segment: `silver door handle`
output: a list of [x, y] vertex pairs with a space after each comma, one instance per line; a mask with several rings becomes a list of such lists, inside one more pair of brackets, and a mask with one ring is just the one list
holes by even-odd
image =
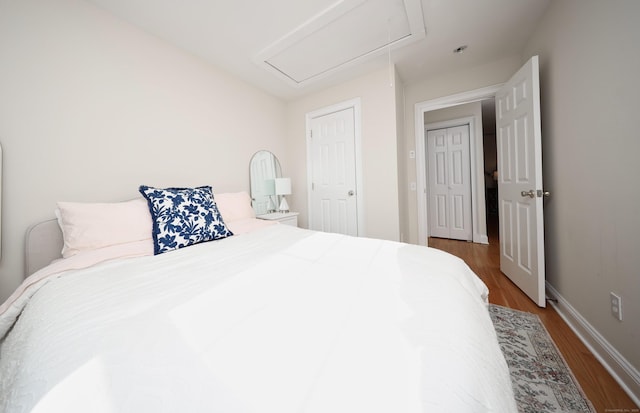
[[521, 196], [524, 197], [528, 197], [532, 198], [539, 197], [549, 197], [551, 192], [547, 191], [540, 190], [534, 191], [535, 190], [530, 190], [528, 191], [521, 191]]
[[348, 192], [348, 196], [353, 196], [355, 194], [353, 190], [349, 190]]

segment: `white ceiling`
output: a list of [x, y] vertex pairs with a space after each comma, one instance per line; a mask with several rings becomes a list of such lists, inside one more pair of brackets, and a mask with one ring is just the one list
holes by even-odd
[[[214, 65], [274, 95], [287, 100], [296, 98], [388, 65], [390, 60], [395, 64], [402, 79], [406, 84], [412, 84], [426, 77], [453, 70], [460, 65], [477, 65], [519, 53], [551, 0], [284, 0], [88, 0], [139, 27], [210, 62]], [[277, 56], [283, 47], [314, 33], [313, 44], [320, 51], [334, 51], [344, 57], [346, 42], [343, 30], [337, 39], [317, 34], [318, 23], [335, 21], [341, 10], [360, 8], [366, 14], [359, 17], [359, 23], [353, 29], [353, 38], [365, 39], [368, 32], [378, 36], [385, 32], [391, 40], [392, 48], [385, 47], [337, 69], [323, 70], [321, 75], [309, 77], [309, 63], [313, 51], [297, 45], [289, 55], [279, 61], [305, 72], [305, 81], [296, 82], [264, 63], [265, 57]], [[374, 2], [389, 2], [391, 7], [406, 5], [406, 18], [426, 30], [426, 36], [418, 34], [408, 41], [393, 42], [392, 33], [399, 30], [395, 25], [395, 16], [385, 19], [361, 6]], [[463, 54], [454, 54], [453, 50], [462, 45], [469, 45]], [[353, 41], [354, 49], [361, 41]], [[422, 20], [417, 15], [422, 8]]]

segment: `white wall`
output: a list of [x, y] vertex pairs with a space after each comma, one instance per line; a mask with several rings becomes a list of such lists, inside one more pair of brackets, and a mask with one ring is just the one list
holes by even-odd
[[305, 97], [289, 103], [287, 112], [289, 147], [287, 157], [292, 167], [293, 189], [291, 208], [301, 212], [300, 219], [301, 226], [308, 227], [307, 205], [305, 115], [315, 110], [359, 97], [362, 105], [362, 162], [365, 220], [365, 236], [399, 241], [398, 171], [395, 84], [389, 75], [389, 70], [385, 68], [338, 86]]
[[[640, 197], [640, 161], [640, 137], [637, 120], [640, 109], [640, 52], [640, 2], [633, 0], [600, 1], [596, 0], [564, 0], [551, 2], [548, 11], [523, 54], [523, 60], [534, 54], [540, 55], [544, 185], [552, 194], [545, 206], [546, 267], [548, 281], [635, 369], [640, 369]], [[610, 314], [609, 295], [612, 291], [620, 295], [623, 303], [623, 322], [618, 321]]]
[[116, 201], [136, 197], [139, 184], [161, 186], [185, 186], [211, 184], [218, 191], [249, 190], [248, 163], [254, 151], [265, 148], [275, 152], [287, 169], [285, 103], [253, 88], [84, 1], [76, 0], [0, 0], [0, 141], [4, 151], [2, 229], [2, 260], [0, 264], [0, 300], [6, 298], [21, 280], [23, 273], [23, 244], [26, 227], [39, 220], [52, 218], [56, 201]]

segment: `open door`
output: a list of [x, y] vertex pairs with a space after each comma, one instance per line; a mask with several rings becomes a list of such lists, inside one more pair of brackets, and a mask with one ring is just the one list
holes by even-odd
[[498, 161], [498, 178], [500, 237], [500, 269], [509, 278], [540, 307], [546, 307], [545, 288], [544, 230], [543, 213], [543, 196], [549, 195], [543, 191], [542, 180], [542, 159], [539, 92], [539, 69], [538, 56], [534, 56], [506, 83], [499, 90], [496, 95], [496, 122]]

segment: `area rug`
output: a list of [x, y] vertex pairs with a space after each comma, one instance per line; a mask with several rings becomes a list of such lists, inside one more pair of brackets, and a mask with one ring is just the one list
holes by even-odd
[[499, 343], [508, 365], [518, 408], [520, 413], [567, 412], [596, 412], [587, 398], [537, 315], [491, 304], [489, 308], [491, 317], [497, 333]]

